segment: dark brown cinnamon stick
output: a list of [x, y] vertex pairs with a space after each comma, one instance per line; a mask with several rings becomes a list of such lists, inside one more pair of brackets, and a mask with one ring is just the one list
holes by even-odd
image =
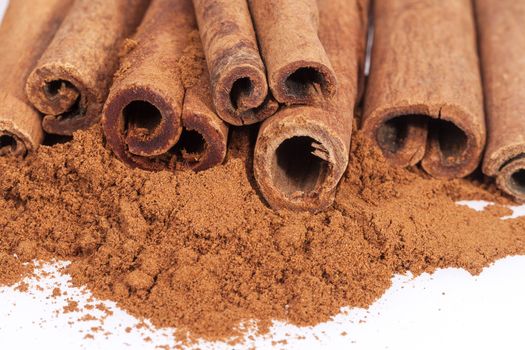
[[339, 83], [334, 99], [318, 100], [318, 104], [311, 106], [293, 106], [282, 109], [277, 114], [263, 122], [259, 132], [254, 155], [254, 170], [255, 178], [263, 195], [273, 208], [317, 211], [325, 208], [332, 203], [337, 185], [347, 167], [354, 109], [358, 97], [364, 59], [367, 24], [367, 1], [357, 0], [323, 0], [319, 2], [320, 18], [320, 37], [332, 64]]
[[111, 79], [118, 65], [118, 51], [124, 38], [131, 34], [140, 21], [150, 0], [76, 0], [53, 40], [40, 59], [35, 69], [30, 76], [26, 87], [28, 98], [37, 109], [46, 115], [43, 121], [43, 129], [50, 134], [70, 135], [76, 130], [88, 128], [99, 120], [102, 107], [106, 98]]
[[228, 123], [235, 125], [245, 125], [259, 122], [274, 114], [278, 108], [278, 104], [269, 94], [265, 68], [259, 53], [258, 45], [246, 0], [193, 0], [200, 33], [211, 79], [213, 100], [219, 116]]
[[481, 85], [472, 7], [470, 0], [397, 0], [393, 1], [376, 1], [374, 6], [375, 30], [371, 69], [367, 89], [362, 127], [365, 133], [381, 147], [385, 156], [395, 164], [403, 166], [416, 164], [421, 161], [422, 167], [432, 176], [445, 178], [462, 177], [471, 173], [479, 164], [485, 141], [485, 129]]
[[130, 51], [123, 59], [106, 104], [102, 123], [108, 144], [119, 158], [129, 166], [152, 170], [187, 168], [202, 170], [221, 163], [225, 157], [227, 138], [227, 128], [212, 110], [209, 77], [207, 73], [191, 1], [153, 0], [151, 5], [131, 45]]
[[337, 86], [335, 74], [327, 54], [320, 41], [318, 33], [319, 25], [319, 19], [318, 8], [316, 0], [249, 0], [250, 7], [261, 49], [262, 56], [267, 68], [269, 84], [274, 97], [279, 102], [287, 105], [298, 104], [311, 104], [320, 97], [330, 97], [335, 94]]
[[523, 26], [525, 22], [525, 5], [524, 1], [504, 0], [476, 0], [475, 4], [478, 24], [480, 47], [486, 102], [488, 137], [488, 142], [483, 164], [483, 172], [488, 175], [496, 177], [496, 182], [500, 189], [520, 200], [525, 200], [525, 47], [525, 36], [523, 30]]
[[0, 46], [2, 50], [0, 57], [0, 156], [24, 156], [28, 153], [33, 151], [41, 144], [44, 135], [41, 124], [40, 114], [30, 106], [25, 93], [25, 81], [39, 58], [51, 40], [71, 4], [71, 0], [36, 0], [32, 1], [16, 0], [10, 0], [0, 28]]
[[176, 146], [180, 153], [179, 162], [182, 168], [187, 168], [197, 171], [205, 170], [222, 163], [225, 158], [227, 150], [228, 132], [229, 130], [227, 126], [218, 116], [214, 111], [213, 101], [212, 101], [209, 75], [206, 69], [206, 64], [203, 58], [201, 62], [202, 73], [197, 82], [187, 89], [182, 113], [183, 131], [181, 137]]

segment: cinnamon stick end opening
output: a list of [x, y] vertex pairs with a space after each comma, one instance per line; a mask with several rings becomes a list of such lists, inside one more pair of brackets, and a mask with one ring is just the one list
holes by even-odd
[[253, 124], [261, 121], [274, 113], [277, 108], [268, 103], [268, 85], [264, 70], [255, 66], [249, 65], [242, 65], [219, 73], [220, 76], [214, 84], [214, 100], [219, 116], [225, 121], [233, 125], [241, 126]]
[[202, 134], [195, 130], [191, 130], [184, 128], [177, 143], [170, 152], [174, 153], [176, 157], [183, 165], [183, 167], [191, 169], [197, 167], [206, 156], [208, 149], [208, 145]]
[[178, 140], [182, 131], [181, 110], [181, 105], [172, 101], [171, 97], [167, 94], [142, 85], [122, 86], [108, 98], [104, 111], [104, 117], [102, 123], [108, 143], [115, 153], [124, 161], [129, 164], [135, 164], [150, 171], [149, 163], [160, 163], [154, 157], [163, 155], [171, 149]]
[[450, 160], [461, 158], [467, 149], [468, 145], [468, 139], [467, 134], [452, 122], [444, 120], [432, 120], [429, 127], [431, 131], [431, 137], [435, 138], [440, 151], [445, 159], [452, 159]]
[[464, 177], [470, 174], [478, 167], [481, 156], [482, 146], [478, 146], [479, 143], [473, 134], [462, 128], [457, 123], [443, 119], [433, 119], [429, 121], [429, 136], [427, 150], [422, 162], [422, 166], [425, 171], [434, 177], [447, 179]]
[[378, 124], [374, 133], [376, 143], [382, 151], [384, 156], [394, 165], [403, 167], [416, 164], [423, 158], [426, 146], [427, 132], [427, 123], [424, 116], [418, 115], [397, 115], [397, 116], [386, 118], [386, 120]]
[[315, 191], [325, 180], [331, 164], [325, 159], [319, 156], [320, 150], [322, 146], [309, 136], [295, 136], [283, 141], [277, 148], [273, 156], [272, 178], [274, 186], [280, 190], [286, 196], [293, 196], [298, 193], [309, 193]]
[[514, 192], [521, 194], [521, 197], [525, 199], [525, 168], [523, 168], [518, 170], [511, 174], [511, 180], [509, 183], [510, 187], [514, 190]]
[[279, 102], [290, 105], [295, 104], [311, 104], [320, 98], [329, 98], [335, 95], [337, 83], [334, 73], [329, 68], [319, 64], [299, 62], [292, 65], [284, 67], [281, 71], [277, 73], [277, 88], [272, 89], [275, 97]]
[[17, 137], [8, 133], [0, 134], [0, 156], [5, 156], [24, 157], [27, 153], [27, 149], [25, 145], [21, 141], [17, 139]]
[[316, 110], [306, 111], [301, 115], [294, 110], [287, 109], [268, 120], [261, 127], [255, 149], [254, 158], [254, 171], [255, 179], [263, 196], [271, 207], [277, 210], [282, 209], [317, 212], [326, 208], [331, 205], [334, 199], [336, 187], [345, 170], [348, 163], [348, 146], [331, 127], [318, 120], [306, 121], [302, 118], [305, 114], [314, 113], [322, 120], [322, 111]]
[[26, 90], [28, 98], [33, 105], [41, 112], [47, 115], [57, 116], [63, 114], [68, 114], [70, 117], [78, 115], [79, 102], [82, 92], [81, 93], [82, 86], [80, 86], [79, 73], [75, 70], [53, 64], [48, 64], [36, 68], [29, 76], [26, 85]]
[[158, 131], [162, 121], [162, 115], [159, 109], [150, 102], [141, 100], [133, 100], [123, 108], [122, 113], [125, 137], [129, 152], [141, 156], [151, 156], [156, 154], [151, 150], [157, 146], [150, 144], [153, 138], [158, 135]]
[[525, 201], [525, 154], [518, 154], [508, 160], [504, 164], [497, 173], [496, 182], [500, 189], [521, 201]]
[[7, 157], [24, 158], [28, 153], [34, 149], [32, 146], [31, 141], [24, 138], [24, 136], [14, 134], [8, 131], [0, 131], [0, 157]]

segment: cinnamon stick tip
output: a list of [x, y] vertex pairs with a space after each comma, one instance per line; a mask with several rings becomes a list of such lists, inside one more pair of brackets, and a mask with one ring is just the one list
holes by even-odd
[[297, 113], [292, 107], [280, 112], [263, 123], [256, 143], [254, 159], [254, 174], [261, 192], [272, 208], [279, 209], [305, 210], [314, 212], [322, 210], [330, 206], [334, 199], [336, 187], [344, 172], [348, 163], [348, 146], [331, 131], [330, 127], [322, 122], [326, 118], [304, 118], [305, 114], [319, 115], [326, 112], [316, 108], [302, 107], [304, 114]]
[[403, 166], [414, 165], [420, 161], [423, 169], [435, 178], [457, 178], [466, 176], [473, 172], [479, 164], [485, 140], [485, 134], [479, 126], [467, 124], [476, 118], [469, 118], [469, 113], [456, 106], [407, 103], [396, 102], [396, 107], [387, 107], [365, 112], [362, 130], [369, 138], [373, 139], [383, 152], [384, 156], [397, 166]]
[[337, 79], [333, 69], [319, 62], [298, 60], [284, 66], [275, 72], [270, 80], [271, 84], [272, 92], [276, 100], [287, 105], [312, 103], [317, 97], [330, 98], [334, 96], [337, 90]]
[[47, 115], [58, 115], [66, 112], [76, 103], [80, 96], [83, 85], [80, 78], [80, 73], [77, 68], [67, 64], [50, 62], [42, 65], [38, 65], [30, 74], [26, 83], [26, 95], [35, 108]]
[[22, 158], [26, 156], [33, 148], [30, 142], [13, 133], [4, 130], [0, 130], [0, 156], [14, 157], [18, 158]]
[[184, 128], [182, 134], [176, 147], [180, 153], [180, 160], [184, 167], [197, 172], [206, 170], [222, 163], [226, 156], [227, 151], [228, 129], [226, 125], [216, 117], [212, 118], [204, 114], [196, 112], [186, 112], [183, 117]]
[[496, 178], [496, 183], [499, 188], [516, 199], [521, 201], [525, 201], [525, 153], [522, 158], [516, 159], [512, 161], [501, 169]]
[[147, 85], [132, 85], [118, 87], [108, 98], [103, 110], [102, 125], [109, 145], [118, 157], [129, 165], [133, 164], [133, 156], [147, 157], [161, 155], [169, 150], [178, 140], [182, 131], [182, 124], [181, 119], [182, 107], [170, 99], [169, 95]]
[[483, 173], [487, 175], [496, 177], [496, 184], [501, 190], [521, 201], [525, 201], [525, 145], [517, 143], [500, 148], [493, 152], [487, 151], [483, 164]]
[[243, 119], [243, 114], [251, 109], [259, 108], [264, 103], [268, 93], [268, 86], [265, 73], [259, 67], [248, 64], [243, 64], [220, 72], [217, 78], [213, 80], [213, 97], [219, 116], [228, 123], [239, 126], [254, 123], [260, 121], [256, 118], [250, 119]]

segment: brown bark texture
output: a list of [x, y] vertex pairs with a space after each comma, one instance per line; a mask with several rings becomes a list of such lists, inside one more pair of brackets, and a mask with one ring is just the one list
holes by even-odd
[[202, 73], [196, 82], [186, 90], [182, 115], [183, 129], [183, 133], [178, 146], [180, 153], [179, 161], [183, 168], [187, 168], [197, 171], [205, 170], [222, 163], [226, 157], [229, 127], [224, 122], [216, 113], [214, 107], [211, 94], [210, 80], [204, 59], [202, 61]]
[[320, 14], [320, 39], [333, 66], [338, 81], [337, 94], [331, 99], [320, 99], [317, 104], [305, 106], [292, 106], [284, 108], [263, 123], [260, 129], [255, 149], [254, 160], [254, 175], [263, 196], [274, 209], [284, 209], [318, 211], [328, 207], [333, 201], [336, 188], [347, 167], [354, 112], [359, 94], [360, 79], [362, 79], [368, 18], [368, 2], [361, 0], [323, 0], [318, 2]]
[[40, 111], [45, 114], [42, 125], [45, 131], [52, 134], [71, 135], [74, 131], [87, 128], [98, 122], [114, 73], [118, 66], [118, 52], [124, 39], [131, 35], [140, 21], [149, 3], [149, 0], [75, 0], [73, 6], [58, 30], [53, 40], [40, 59], [28, 79], [26, 89], [29, 100]]
[[71, 5], [72, 0], [36, 0], [32, 1], [18, 0], [10, 0], [0, 28], [0, 46], [2, 50], [0, 57], [0, 156], [17, 156], [22, 157], [35, 150], [43, 140], [44, 134], [41, 124], [41, 115], [30, 105], [25, 93], [25, 81], [39, 58], [50, 42]]
[[490, 176], [495, 176], [499, 188], [521, 200], [525, 200], [525, 35], [523, 29], [525, 21], [525, 5], [524, 1], [504, 0], [476, 0], [475, 5], [477, 17], [487, 116], [487, 131], [488, 135], [487, 146], [483, 164], [483, 172]]
[[127, 42], [127, 47], [104, 109], [102, 124], [108, 144], [118, 158], [130, 166], [155, 171], [168, 169], [187, 168], [201, 170], [218, 164], [224, 160], [227, 138], [227, 127], [208, 106], [212, 106], [209, 80], [198, 36], [197, 27], [191, 0], [176, 1], [164, 0], [153, 0], [147, 13], [133, 40]]
[[193, 2], [211, 81], [213, 101], [219, 116], [225, 121], [234, 125], [246, 125], [259, 122], [274, 114], [278, 108], [278, 104], [269, 93], [266, 70], [261, 58], [252, 21], [246, 0], [194, 0]]
[[269, 85], [274, 98], [279, 102], [287, 105], [300, 104], [312, 104], [319, 98], [333, 97], [336, 92], [337, 84], [335, 73], [331, 63], [319, 37], [319, 10], [316, 0], [249, 0], [250, 9], [254, 22], [261, 50], [262, 56], [267, 68]]
[[463, 177], [474, 171], [479, 164], [485, 143], [486, 136], [481, 82], [477, 52], [476, 34], [471, 0], [393, 0], [389, 1], [375, 1], [374, 8], [375, 30], [370, 74], [366, 94], [362, 127], [365, 133], [381, 147], [385, 156], [396, 165], [405, 166], [421, 163], [424, 170], [434, 177], [443, 178]]

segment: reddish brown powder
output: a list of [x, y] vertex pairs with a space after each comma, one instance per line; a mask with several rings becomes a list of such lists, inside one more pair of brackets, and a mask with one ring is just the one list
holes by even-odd
[[274, 212], [264, 204], [253, 185], [248, 131], [234, 130], [229, 159], [225, 164], [205, 172], [153, 173], [125, 168], [104, 146], [100, 130], [96, 128], [89, 131], [77, 133], [71, 143], [42, 148], [22, 162], [1, 158], [0, 202], [3, 209], [0, 215], [0, 283], [12, 283], [23, 269], [20, 263], [34, 259], [65, 259], [73, 261], [68, 270], [76, 284], [88, 286], [98, 297], [111, 299], [136, 316], [149, 318], [155, 326], [176, 326], [180, 336], [214, 339], [243, 334], [241, 323], [254, 319], [262, 332], [276, 319], [300, 325], [312, 325], [328, 319], [345, 306], [368, 306], [386, 290], [394, 273], [433, 271], [440, 267], [462, 267], [474, 273], [495, 260], [510, 254], [525, 254], [525, 219], [501, 220], [502, 210], [480, 212], [455, 204], [456, 199], [477, 198], [502, 201], [496, 194], [469, 180], [441, 181], [430, 179], [413, 171], [392, 168], [385, 163], [380, 152], [374, 149], [358, 134], [354, 137], [350, 164], [331, 210], [317, 214]]

